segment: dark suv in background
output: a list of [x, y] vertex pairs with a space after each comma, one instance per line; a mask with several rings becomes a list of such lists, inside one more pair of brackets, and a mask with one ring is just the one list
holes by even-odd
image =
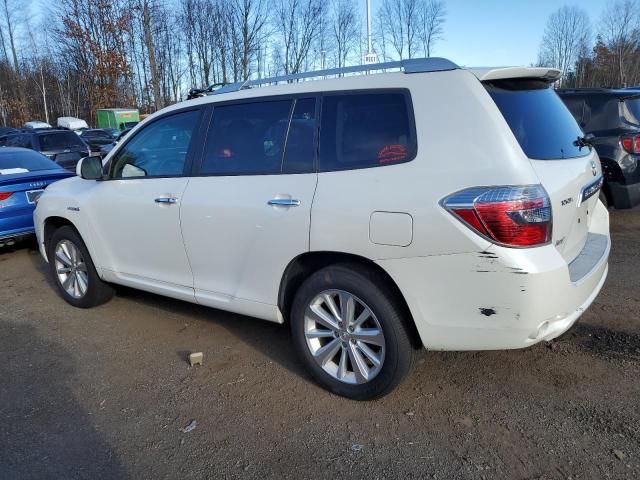
[[81, 159], [90, 155], [90, 150], [88, 145], [74, 132], [67, 130], [43, 129], [33, 129], [31, 130], [22, 130], [4, 135], [0, 137], [0, 146], [28, 148], [39, 152], [51, 159], [64, 168], [75, 172], [76, 163]]
[[640, 203], [640, 88], [624, 89], [599, 89], [562, 89], [556, 90], [595, 148], [601, 160], [605, 181], [600, 197], [606, 205], [621, 209], [634, 207]]

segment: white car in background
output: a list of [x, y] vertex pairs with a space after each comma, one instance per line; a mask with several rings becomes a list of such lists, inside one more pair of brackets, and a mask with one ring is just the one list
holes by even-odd
[[57, 120], [57, 126], [61, 128], [67, 129], [73, 131], [79, 135], [82, 131], [89, 128], [86, 121], [75, 117], [59, 117]]
[[24, 128], [27, 129], [45, 129], [52, 128], [51, 125], [45, 122], [41, 121], [29, 121], [24, 124]]
[[[517, 349], [555, 338], [570, 328], [595, 298], [606, 279], [610, 246], [608, 212], [597, 199], [603, 176], [596, 152], [588, 145], [574, 119], [551, 87], [560, 72], [545, 68], [462, 69], [445, 59], [424, 59], [248, 82], [219, 89], [215, 94], [165, 108], [134, 129], [104, 160], [85, 158], [77, 168], [81, 176], [56, 183], [45, 191], [34, 214], [39, 244], [61, 294], [69, 304], [86, 309], [110, 300], [115, 283], [291, 326], [293, 342], [306, 367], [323, 387], [353, 399], [373, 399], [391, 391], [410, 369], [416, 348], [435, 350]], [[292, 80], [394, 67], [402, 71], [300, 82]]]

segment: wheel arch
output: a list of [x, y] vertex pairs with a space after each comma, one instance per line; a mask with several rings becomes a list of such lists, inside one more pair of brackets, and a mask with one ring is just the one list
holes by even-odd
[[391, 292], [394, 299], [399, 302], [404, 314], [410, 333], [413, 348], [422, 348], [422, 343], [409, 307], [397, 284], [388, 272], [378, 264], [367, 258], [357, 255], [348, 253], [331, 251], [315, 251], [313, 252], [306, 252], [293, 259], [286, 268], [281, 279], [278, 296], [278, 307], [286, 323], [287, 322], [296, 293], [300, 285], [314, 273], [325, 267], [338, 264], [354, 266], [359, 269], [377, 276]]
[[51, 216], [44, 219], [43, 241], [46, 248], [54, 232], [58, 229], [64, 226], [70, 226], [76, 230], [80, 234], [78, 229], [74, 223], [67, 218], [59, 216]]

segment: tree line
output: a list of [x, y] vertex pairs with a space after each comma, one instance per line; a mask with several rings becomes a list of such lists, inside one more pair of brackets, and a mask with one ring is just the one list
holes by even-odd
[[[184, 99], [190, 88], [309, 70], [359, 64], [367, 48], [364, 20], [364, 0], [58, 0], [54, 2], [19, 0], [0, 0], [0, 124], [18, 126], [29, 120], [38, 119], [52, 123], [59, 116], [76, 116], [94, 124], [96, 108], [137, 107], [145, 114]], [[381, 60], [431, 55], [435, 44], [442, 38], [446, 12], [444, 0], [382, 0], [374, 14], [374, 47]], [[36, 9], [43, 12], [44, 22], [38, 26], [28, 19]]]
[[618, 0], [607, 3], [601, 14], [592, 20], [586, 10], [577, 6], [563, 6], [549, 17], [540, 46], [538, 65], [554, 67], [560, 70], [562, 75], [558, 86], [569, 88], [582, 87], [623, 87], [640, 86], [640, 3], [636, 0]]

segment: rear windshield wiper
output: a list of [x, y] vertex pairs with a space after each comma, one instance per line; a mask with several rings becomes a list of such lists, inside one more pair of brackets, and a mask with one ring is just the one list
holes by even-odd
[[594, 137], [591, 135], [586, 135], [584, 136], [578, 136], [576, 140], [572, 143], [576, 146], [581, 150], [584, 147], [588, 147], [590, 151], [593, 147], [592, 138]]

